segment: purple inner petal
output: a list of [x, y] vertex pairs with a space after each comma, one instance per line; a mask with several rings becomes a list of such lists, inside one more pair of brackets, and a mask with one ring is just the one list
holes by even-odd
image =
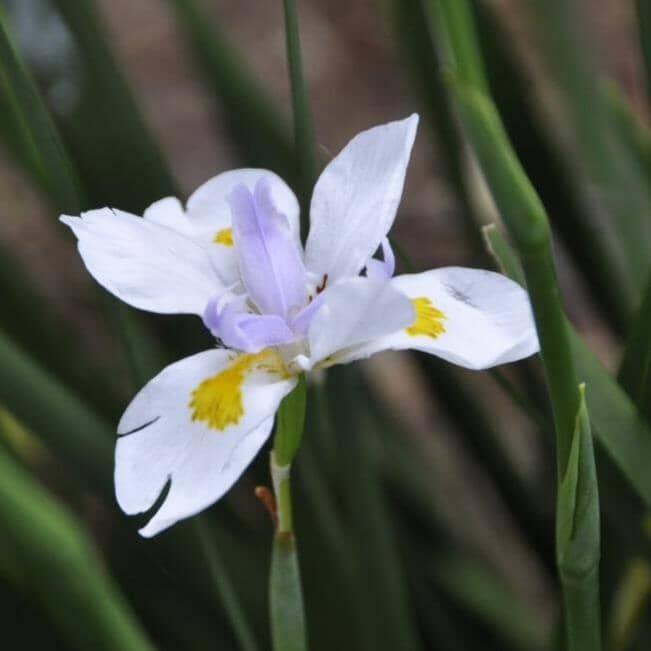
[[248, 352], [256, 352], [270, 346], [276, 346], [292, 342], [295, 338], [294, 334], [282, 318], [276, 315], [263, 315], [255, 314], [245, 311], [243, 303], [238, 298], [232, 301], [220, 310], [210, 304], [207, 309], [208, 317], [204, 317], [204, 321], [214, 335], [221, 339], [227, 347]]
[[307, 301], [305, 271], [301, 253], [291, 233], [286, 216], [278, 211], [273, 203], [269, 180], [263, 176], [257, 183], [253, 194], [245, 185], [238, 185], [230, 196], [234, 240], [239, 260], [240, 272], [249, 297], [263, 314], [276, 315], [286, 320], [291, 310], [304, 305]]

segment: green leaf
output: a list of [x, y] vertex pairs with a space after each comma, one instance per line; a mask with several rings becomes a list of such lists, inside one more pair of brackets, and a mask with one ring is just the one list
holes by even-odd
[[227, 612], [241, 651], [256, 651], [258, 646], [253, 633], [239, 599], [224, 565], [222, 557], [212, 537], [210, 528], [205, 516], [200, 515], [194, 519], [196, 538], [203, 553], [212, 581], [215, 586], [218, 598]]
[[209, 15], [202, 11], [195, 0], [169, 0], [177, 12], [209, 88], [220, 105], [245, 164], [274, 170], [291, 183], [297, 181], [295, 159], [291, 136], [286, 120], [266, 91], [261, 88], [252, 73], [243, 63], [235, 50]]
[[13, 343], [7, 336], [0, 331], [0, 403], [8, 406], [14, 416], [38, 435], [55, 454], [73, 467], [88, 484], [106, 494], [112, 494], [112, 480], [113, 432], [75, 394], [53, 377]]
[[270, 591], [271, 625], [274, 651], [307, 651], [306, 627], [300, 575], [295, 539], [291, 532], [279, 532], [274, 535], [270, 579]]
[[589, 418], [585, 400], [585, 386], [580, 385], [581, 401], [566, 471], [560, 484], [557, 503], [556, 538], [558, 563], [563, 593], [568, 651], [598, 651], [601, 647], [600, 605], [599, 591], [600, 535], [600, 518], [598, 488]]
[[285, 24], [286, 48], [287, 61], [290, 77], [294, 132], [294, 145], [296, 153], [297, 175], [300, 182], [301, 218], [301, 228], [304, 241], [309, 229], [309, 210], [313, 187], [316, 180], [316, 168], [314, 156], [314, 137], [312, 119], [303, 76], [302, 60], [296, 0], [283, 0]]
[[[577, 369], [577, 374], [590, 388], [586, 398], [595, 436], [608, 452], [633, 487], [647, 505], [651, 507], [651, 475], [648, 471], [651, 455], [651, 427], [640, 415], [637, 409], [625, 392], [617, 383], [585, 344], [568, 322], [572, 355]], [[504, 269], [512, 268], [517, 257], [497, 228], [487, 231], [491, 241], [491, 251], [498, 256], [507, 253], [499, 264]], [[511, 278], [518, 280], [518, 273]]]
[[20, 136], [14, 139], [15, 145], [22, 152], [21, 157], [38, 182], [53, 199], [60, 210], [73, 213], [78, 212], [82, 204], [81, 194], [77, 174], [72, 165], [57, 131], [30, 76], [11, 42], [3, 14], [0, 11], [0, 85], [9, 101], [9, 106], [15, 123], [19, 128]]
[[618, 378], [621, 385], [626, 391], [642, 414], [651, 422], [651, 277], [642, 298], [638, 312], [633, 320], [627, 340], [619, 372]]
[[631, 559], [616, 589], [611, 606], [608, 628], [609, 651], [625, 651], [631, 648], [641, 623], [648, 608], [651, 597], [651, 566], [645, 558], [641, 557]]
[[571, 579], [580, 580], [591, 574], [598, 568], [600, 557], [600, 526], [598, 488], [590, 424], [585, 398], [585, 384], [578, 387], [582, 396], [566, 472], [560, 484], [557, 509], [557, 553], [559, 567], [563, 576], [567, 576]]
[[555, 422], [558, 472], [562, 477], [566, 464], [578, 405], [575, 388], [577, 384], [570, 352], [567, 331], [555, 271], [549, 222], [543, 206], [514, 152], [494, 104], [485, 90], [480, 59], [473, 54], [477, 48], [472, 16], [465, 0], [441, 0], [438, 4], [442, 18], [441, 30], [450, 46], [453, 73], [450, 77], [450, 86], [457, 102], [460, 116], [496, 204], [521, 254], [541, 347], [541, 353]]
[[11, 548], [11, 553], [27, 580], [30, 589], [34, 590], [72, 648], [135, 651], [153, 651], [153, 647], [144, 634], [125, 600], [99, 562], [95, 552], [80, 523], [31, 478], [0, 445], [0, 528], [3, 545]]
[[64, 134], [83, 174], [84, 185], [94, 204], [118, 205], [125, 210], [140, 212], [149, 204], [162, 197], [176, 193], [175, 183], [158, 146], [149, 132], [139, 109], [110, 48], [96, 3], [92, 0], [52, 0], [73, 35], [79, 53], [81, 72], [81, 96], [78, 106], [69, 114], [60, 118]]
[[546, 649], [546, 632], [534, 612], [530, 611], [513, 592], [505, 581], [487, 564], [471, 556], [457, 552], [450, 551], [442, 555], [435, 557], [428, 568], [439, 585], [463, 608], [477, 615], [482, 621], [501, 634], [503, 638], [520, 649]]
[[588, 21], [580, 13], [586, 9], [565, 0], [536, 0], [532, 4], [536, 10], [535, 15], [545, 54], [550, 63], [569, 117], [578, 162], [583, 171], [589, 190], [606, 209], [610, 218], [601, 222], [601, 229], [628, 276], [627, 283], [618, 283], [623, 291], [628, 292], [629, 284], [635, 291], [627, 302], [635, 306], [650, 270], [651, 223], [649, 219], [650, 191], [638, 161], [621, 139], [597, 82], [598, 77], [590, 57], [591, 49], [588, 45]]
[[651, 4], [646, 0], [636, 0], [635, 4], [637, 13], [637, 19], [639, 39], [640, 43], [646, 77], [647, 94], [651, 98]]

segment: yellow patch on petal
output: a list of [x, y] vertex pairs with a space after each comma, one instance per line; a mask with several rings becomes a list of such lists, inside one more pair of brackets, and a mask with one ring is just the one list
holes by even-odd
[[417, 316], [412, 324], [404, 330], [411, 336], [428, 336], [432, 338], [436, 338], [446, 331], [443, 322], [447, 317], [443, 312], [434, 306], [429, 298], [425, 297], [412, 298], [412, 302]]
[[221, 244], [228, 247], [232, 247], [234, 244], [232, 230], [230, 227], [219, 230], [215, 235], [213, 239], [213, 243]]
[[203, 421], [211, 428], [221, 431], [232, 425], [236, 425], [244, 414], [242, 387], [247, 374], [254, 370], [260, 370], [286, 378], [288, 374], [282, 361], [275, 351], [267, 349], [259, 353], [238, 355], [227, 368], [201, 382], [192, 393], [189, 405], [192, 415], [192, 421]]

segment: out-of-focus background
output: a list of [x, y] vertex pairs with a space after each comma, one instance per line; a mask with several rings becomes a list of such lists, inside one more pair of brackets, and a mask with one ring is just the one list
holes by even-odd
[[[201, 525], [186, 523], [150, 542], [137, 537], [138, 522], [119, 513], [104, 479], [111, 477], [110, 456], [84, 464], [86, 438], [110, 431], [139, 384], [179, 356], [204, 349], [208, 340], [194, 320], [115, 311], [84, 269], [70, 233], [56, 220], [67, 204], [33, 169], [10, 100], [12, 81], [0, 73], [0, 297], [0, 326], [16, 366], [34, 373], [33, 392], [12, 404], [13, 374], [0, 398], [1, 443], [35, 493], [16, 491], [16, 505], [34, 500], [45, 515], [42, 544], [17, 555], [9, 524], [0, 526], [0, 614], [4, 640], [14, 634], [23, 649], [123, 649], [126, 638], [100, 638], [99, 610], [116, 599], [115, 626], [134, 626], [160, 649], [269, 648], [266, 589], [271, 525], [252, 488], [268, 482], [265, 453], [225, 500], [204, 514]], [[311, 388], [304, 448], [299, 457], [294, 498], [311, 644], [313, 649], [547, 649], [558, 639], [559, 593], [554, 567], [554, 437], [537, 359], [493, 372], [471, 373], [414, 355], [386, 353], [361, 364], [357, 371], [332, 369]], [[76, 167], [84, 194], [78, 208], [108, 205], [139, 213], [151, 202], [172, 192], [183, 199], [210, 176], [239, 166], [265, 166], [291, 175], [291, 107], [281, 0], [97, 0], [3, 0], [4, 18], [13, 44], [31, 74]], [[330, 160], [357, 131], [419, 111], [421, 123], [393, 235], [403, 254], [402, 269], [422, 270], [449, 265], [495, 267], [482, 246], [480, 225], [500, 220], [450, 107], [432, 30], [420, 1], [304, 0], [298, 2], [304, 67], [320, 165]], [[493, 92], [520, 157], [549, 211], [555, 233], [560, 283], [568, 316], [604, 365], [614, 372], [620, 361], [626, 328], [615, 279], [610, 286], [588, 256], [577, 223], [607, 233], [611, 219], [596, 185], [581, 175], [581, 146], [537, 7], [525, 0], [476, 0], [475, 16]], [[604, 619], [612, 649], [646, 649], [651, 635], [646, 612], [651, 582], [642, 506], [610, 460], [598, 451], [603, 495], [612, 486], [613, 499], [605, 506]], [[646, 84], [634, 1], [574, 2], [576, 48], [586, 54], [596, 78], [607, 80], [645, 139], [649, 115]], [[70, 595], [75, 569], [58, 569], [57, 551], [70, 542], [70, 564], [111, 583], [98, 591], [99, 605]], [[74, 410], [89, 429], [70, 434]], [[125, 328], [143, 345], [123, 345]], [[47, 414], [50, 402], [64, 410], [61, 417]]]

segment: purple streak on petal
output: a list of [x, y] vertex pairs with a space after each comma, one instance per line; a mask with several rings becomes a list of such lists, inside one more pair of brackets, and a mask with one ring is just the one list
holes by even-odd
[[272, 202], [270, 180], [264, 176], [257, 183], [253, 194], [243, 185], [237, 186], [230, 195], [234, 241], [239, 258], [240, 273], [249, 296], [263, 314], [273, 314], [285, 319], [292, 308], [303, 306], [307, 300], [305, 270], [301, 253], [291, 232], [286, 216], [278, 211]]
[[303, 335], [307, 335], [308, 330], [312, 320], [318, 311], [325, 302], [324, 296], [327, 294], [327, 290], [325, 290], [315, 296], [316, 297], [291, 320], [290, 324], [294, 332]]
[[389, 240], [385, 237], [381, 244], [383, 256], [383, 260], [381, 261], [373, 258], [369, 260], [366, 266], [366, 274], [368, 277], [382, 279], [390, 279], [395, 274], [395, 256]]

